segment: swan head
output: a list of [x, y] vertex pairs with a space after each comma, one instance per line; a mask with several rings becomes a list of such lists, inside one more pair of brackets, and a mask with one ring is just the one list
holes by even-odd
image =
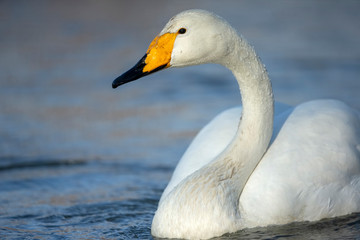
[[182, 67], [207, 63], [213, 63], [224, 64], [227, 55], [231, 53], [234, 48], [233, 42], [234, 31], [227, 22], [220, 17], [214, 14], [204, 10], [188, 10], [178, 14], [170, 19], [158, 36], [152, 41], [146, 53], [138, 62], [135, 66], [113, 81], [112, 87], [115, 88], [121, 85], [135, 80], [160, 70], [170, 67]]

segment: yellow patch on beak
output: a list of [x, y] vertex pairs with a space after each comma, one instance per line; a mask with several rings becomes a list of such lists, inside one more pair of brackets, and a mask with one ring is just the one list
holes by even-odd
[[143, 68], [143, 72], [148, 72], [152, 71], [158, 67], [166, 65], [166, 67], [169, 67], [174, 43], [177, 35], [177, 33], [166, 33], [164, 34], [156, 37], [151, 43], [146, 53], [147, 55], [146, 59], [145, 60], [145, 67]]

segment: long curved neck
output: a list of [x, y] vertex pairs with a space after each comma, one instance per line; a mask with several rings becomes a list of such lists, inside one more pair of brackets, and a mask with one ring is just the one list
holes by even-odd
[[[183, 235], [171, 235], [175, 237], [192, 236], [188, 234], [191, 230], [194, 237], [199, 238], [199, 236], [206, 238], [221, 235], [226, 232], [239, 230], [242, 223], [241, 209], [239, 200], [246, 183], [267, 149], [271, 138], [273, 127], [273, 99], [271, 85], [264, 67], [251, 47], [235, 33], [230, 36], [225, 36], [224, 39], [230, 39], [233, 43], [228, 54], [223, 57], [219, 63], [230, 69], [237, 79], [242, 97], [243, 109], [242, 115], [236, 135], [227, 148], [217, 157], [212, 161], [187, 177], [182, 181], [167, 195], [161, 200], [153, 221], [153, 233], [161, 229], [171, 229], [175, 225]], [[200, 224], [216, 228], [211, 236], [206, 232], [195, 232], [206, 228], [199, 228]]]
[[222, 64], [231, 70], [236, 78], [239, 86], [243, 105], [242, 115], [236, 135], [231, 143], [217, 159], [213, 162], [215, 169], [221, 168], [224, 174], [229, 176], [222, 176], [222, 178], [230, 179], [239, 197], [247, 181], [266, 151], [270, 142], [273, 130], [273, 125], [274, 103], [271, 83], [265, 68], [251, 46], [243, 39], [236, 35], [237, 40], [231, 53], [227, 56]]

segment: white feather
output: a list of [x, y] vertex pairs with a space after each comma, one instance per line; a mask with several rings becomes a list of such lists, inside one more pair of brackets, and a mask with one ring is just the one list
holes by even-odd
[[179, 14], [171, 19], [161, 33], [174, 32], [183, 27], [187, 29], [186, 34], [179, 35], [175, 41], [170, 64], [175, 67], [206, 63], [219, 63], [230, 69], [238, 81], [242, 97], [243, 107], [230, 109], [222, 113], [201, 130], [179, 162], [169, 183], [162, 196], [152, 224], [152, 235], [159, 237], [182, 238], [209, 238], [249, 227], [283, 224], [295, 221], [314, 221], [325, 218], [338, 216], [360, 211], [360, 125], [359, 114], [343, 103], [335, 100], [320, 100], [308, 102], [294, 107], [277, 104], [274, 112], [271, 85], [267, 73], [251, 47], [236, 32], [228, 23], [214, 14], [201, 10], [191, 10]]

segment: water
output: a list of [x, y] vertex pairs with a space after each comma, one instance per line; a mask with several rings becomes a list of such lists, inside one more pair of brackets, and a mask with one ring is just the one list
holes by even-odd
[[[110, 88], [112, 80], [137, 61], [143, 54], [152, 39], [172, 15], [189, 8], [203, 8], [216, 12], [226, 19], [252, 43], [266, 65], [273, 83], [276, 100], [290, 104], [294, 104], [317, 98], [337, 98], [360, 110], [360, 104], [360, 32], [358, 28], [360, 5], [358, 1], [271, 1], [229, 1], [225, 3], [216, 1], [161, 1], [153, 2], [143, 1], [127, 3], [117, 1], [72, 3], [37, 1], [2, 1], [0, 7], [0, 239], [149, 239], [151, 221], [159, 199], [178, 160], [198, 130], [220, 111], [239, 104], [237, 85], [229, 72], [218, 66], [209, 65], [167, 70], [114, 90]], [[249, 229], [225, 236], [224, 238], [297, 239], [355, 239], [360, 235], [360, 214], [310, 223], [295, 223], [283, 226]]]

